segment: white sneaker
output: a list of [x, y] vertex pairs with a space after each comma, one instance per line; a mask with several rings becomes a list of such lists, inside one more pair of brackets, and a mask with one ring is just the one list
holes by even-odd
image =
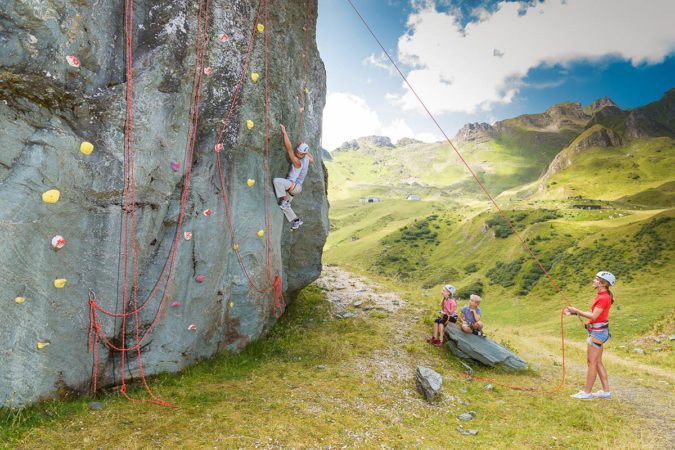
[[286, 200], [283, 200], [279, 205], [282, 210], [286, 210], [290, 208], [290, 201]]
[[292, 224], [292, 230], [297, 230], [303, 223], [303, 221], [302, 220], [298, 218], [299, 219], [295, 219]]
[[606, 392], [602, 390], [598, 390], [592, 394], [594, 398], [611, 399], [612, 397], [611, 392]]
[[582, 390], [577, 393], [573, 395], [571, 395], [571, 397], [577, 399], [586, 400], [593, 399], [594, 397], [594, 395], [590, 393], [588, 393]]

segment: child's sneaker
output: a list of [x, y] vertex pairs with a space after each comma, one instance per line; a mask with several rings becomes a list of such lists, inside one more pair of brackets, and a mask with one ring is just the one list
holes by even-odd
[[303, 223], [303, 221], [301, 219], [297, 218], [292, 223], [292, 230], [297, 230]]
[[612, 397], [611, 392], [606, 392], [602, 390], [598, 390], [600, 391], [597, 391], [592, 394], [594, 398], [611, 399]]
[[286, 200], [282, 200], [279, 204], [279, 206], [282, 210], [286, 210], [290, 208], [290, 201]]
[[588, 393], [582, 390], [577, 393], [573, 395], [571, 395], [572, 398], [577, 399], [586, 400], [593, 399], [594, 397], [594, 395], [590, 393]]
[[427, 338], [427, 340], [426, 341], [431, 344], [434, 344], [436, 340], [432, 335], [431, 337]]
[[443, 345], [443, 341], [439, 340], [435, 340], [434, 345], [438, 347], [441, 347]]

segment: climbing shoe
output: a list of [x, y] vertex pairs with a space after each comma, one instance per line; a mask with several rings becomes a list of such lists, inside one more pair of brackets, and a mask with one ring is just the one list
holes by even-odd
[[296, 219], [292, 222], [292, 230], [297, 230], [303, 223], [303, 222], [300, 218]]
[[438, 347], [441, 347], [443, 345], [443, 341], [439, 340], [435, 340], [434, 345]]
[[290, 201], [286, 200], [282, 200], [279, 204], [279, 206], [282, 210], [286, 210], [290, 208]]
[[594, 398], [594, 395], [590, 393], [584, 392], [583, 390], [573, 395], [570, 396], [575, 399], [585, 400], [589, 400]]

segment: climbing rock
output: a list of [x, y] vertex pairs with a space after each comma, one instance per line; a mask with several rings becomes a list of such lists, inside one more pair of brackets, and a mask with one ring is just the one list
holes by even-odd
[[442, 384], [442, 378], [440, 374], [429, 368], [418, 366], [416, 370], [416, 383], [417, 389], [425, 398], [429, 402], [433, 402], [438, 394]]
[[[223, 195], [227, 196], [238, 250], [256, 288], [270, 289], [267, 273], [267, 243], [272, 277], [279, 274], [286, 301], [319, 276], [328, 223], [328, 207], [321, 155], [318, 151], [293, 208], [304, 221], [301, 233], [291, 234], [281, 211], [275, 206], [271, 180], [266, 179], [264, 80], [270, 82], [269, 177], [286, 177], [290, 167], [279, 132], [279, 119], [294, 137], [299, 126], [304, 61], [306, 2], [276, 2], [269, 15], [269, 80], [264, 79], [264, 34], [253, 33], [259, 0], [210, 2], [208, 31], [209, 41], [204, 59], [214, 70], [203, 82], [193, 158], [185, 159], [193, 84], [198, 9], [194, 2], [171, 1], [154, 8], [152, 3], [135, 2], [133, 55], [135, 231], [139, 304], [143, 304], [157, 284], [157, 294], [139, 314], [141, 331], [158, 319], [141, 348], [145, 374], [177, 371], [220, 352], [238, 351], [271, 329], [275, 322], [272, 294], [257, 294], [242, 271], [229, 228]], [[20, 405], [57, 394], [62, 389], [86, 392], [91, 384], [92, 354], [88, 352], [88, 289], [93, 291], [101, 308], [121, 312], [123, 288], [118, 264], [124, 203], [126, 91], [124, 20], [124, 2], [85, 2], [78, 0], [3, 1], [1, 9], [0, 84], [0, 223], [16, 223], [22, 226], [4, 226], [0, 238], [0, 289], [6, 297], [0, 312], [0, 339], [11, 352], [0, 356], [0, 406]], [[322, 114], [325, 101], [325, 71], [315, 44], [317, 1], [312, 0], [306, 82], [312, 93], [305, 96], [302, 138], [313, 150], [320, 147]], [[250, 69], [262, 74], [257, 84], [244, 80], [227, 127], [220, 133], [242, 69], [252, 33], [255, 37]], [[119, 354], [100, 344], [99, 387], [120, 381]], [[99, 315], [103, 334], [114, 341], [134, 345], [133, 332], [122, 337], [121, 322]], [[158, 284], [174, 242], [176, 258], [163, 307], [164, 282]], [[182, 228], [177, 230], [187, 164], [192, 164]], [[57, 204], [44, 204], [40, 194], [56, 188], [62, 193]], [[50, 241], [57, 232], [68, 240], [60, 251], [53, 251]], [[88, 157], [77, 150], [84, 139], [96, 146]], [[135, 355], [129, 355], [129, 374], [139, 374]], [[54, 289], [52, 282], [60, 277], [70, 280], [65, 289]], [[35, 343], [44, 335], [53, 345], [38, 351]], [[133, 308], [132, 283], [127, 280], [128, 307]], [[269, 233], [266, 224], [266, 196], [270, 199]], [[24, 305], [11, 304], [17, 294], [26, 297]], [[243, 124], [248, 118], [257, 124], [251, 132]], [[201, 285], [195, 282], [196, 273], [208, 274]], [[223, 171], [224, 186], [219, 183], [218, 157]], [[246, 179], [258, 179], [253, 189], [247, 186]], [[208, 206], [214, 213], [207, 218], [201, 214]], [[171, 160], [181, 164], [177, 172], [172, 171]], [[192, 322], [200, 327], [193, 333], [187, 329]], [[217, 142], [224, 144], [219, 154], [213, 150]], [[180, 308], [170, 308], [174, 299], [180, 299]], [[255, 235], [263, 227], [265, 238]], [[227, 32], [225, 42], [216, 38]]]
[[456, 326], [449, 326], [445, 328], [446, 343], [453, 354], [463, 359], [476, 361], [488, 366], [499, 366], [514, 370], [523, 370], [528, 368], [527, 363], [514, 353], [489, 338], [481, 337], [468, 333], [462, 332], [460, 328]]

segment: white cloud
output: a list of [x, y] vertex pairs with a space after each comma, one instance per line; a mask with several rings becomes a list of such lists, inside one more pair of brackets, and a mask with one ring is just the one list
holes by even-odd
[[331, 150], [350, 140], [365, 136], [374, 135], [388, 136], [394, 142], [403, 137], [412, 137], [427, 142], [434, 142], [438, 140], [432, 133], [414, 133], [410, 126], [402, 119], [395, 119], [390, 123], [382, 123], [377, 113], [369, 107], [365, 99], [350, 93], [335, 92], [328, 94], [323, 116], [322, 145], [327, 149]]
[[[432, 112], [474, 112], [478, 109], [489, 110], [493, 104], [510, 102], [524, 84], [523, 80], [530, 69], [541, 66], [568, 65], [572, 62], [616, 57], [628, 60], [634, 65], [658, 63], [675, 50], [675, 29], [672, 25], [672, 19], [675, 15], [675, 0], [546, 0], [540, 3], [501, 2], [493, 13], [481, 11], [479, 20], [468, 24], [463, 29], [452, 12], [446, 13], [437, 11], [433, 1], [418, 4], [419, 9], [408, 17], [409, 32], [400, 38], [398, 44], [398, 59], [413, 67], [407, 78]], [[404, 84], [404, 93], [394, 100], [405, 109], [420, 109], [419, 103]]]
[[397, 72], [391, 62], [384, 53], [381, 53], [380, 56], [375, 56], [375, 54], [371, 54], [362, 61], [362, 64], [371, 66], [385, 70], [390, 75], [388, 76], [393, 76], [397, 74]]

